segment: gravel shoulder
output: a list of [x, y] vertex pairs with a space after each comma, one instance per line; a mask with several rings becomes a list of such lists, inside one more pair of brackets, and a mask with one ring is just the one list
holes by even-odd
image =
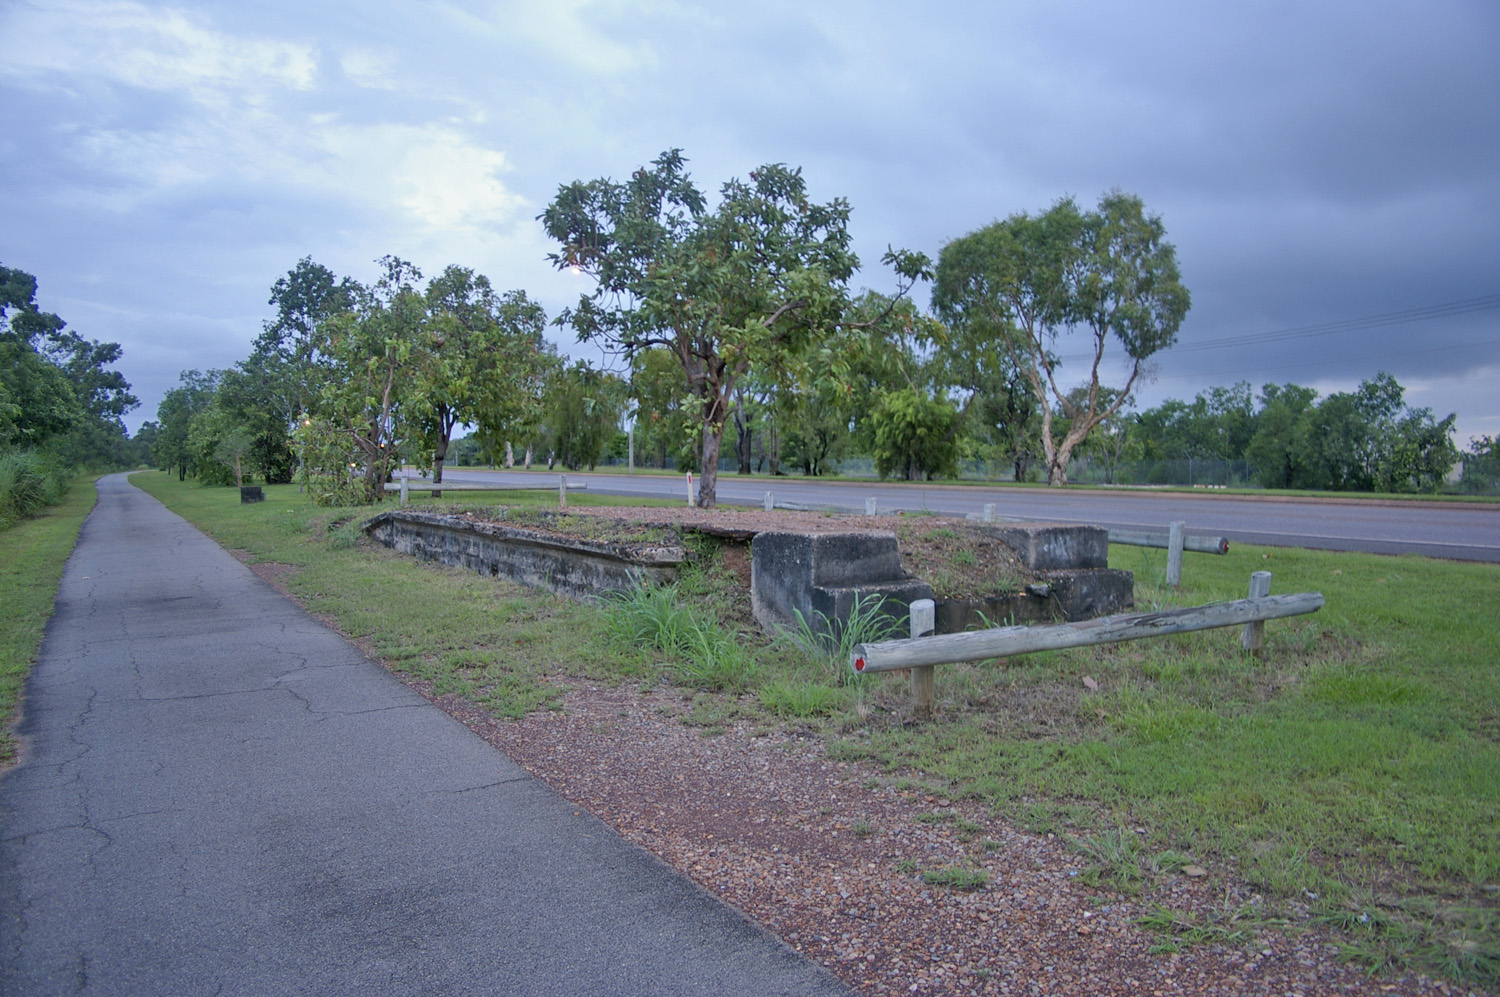
[[[1418, 977], [1374, 977], [1341, 960], [1333, 939], [1316, 931], [1290, 932], [1252, 925], [1259, 898], [1236, 883], [1174, 875], [1140, 896], [1124, 897], [1079, 882], [1087, 861], [1054, 836], [1029, 834], [971, 804], [907, 788], [870, 765], [830, 760], [819, 737], [737, 723], [711, 734], [683, 722], [690, 708], [679, 690], [577, 685], [565, 693], [562, 708], [506, 723], [451, 697], [434, 701], [576, 805], [585, 808], [834, 972], [863, 994], [1255, 994], [1451, 994], [1468, 992]], [[1242, 940], [1156, 952], [1168, 938], [1135, 922], [1159, 906], [1246, 934]], [[988, 884], [974, 891], [927, 884], [920, 872], [946, 868], [984, 870]], [[1224, 922], [1229, 911], [1245, 911], [1245, 921]]]

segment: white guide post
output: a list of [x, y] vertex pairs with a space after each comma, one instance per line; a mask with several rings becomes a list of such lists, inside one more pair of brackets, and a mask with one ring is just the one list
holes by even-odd
[[567, 484], [565, 475], [560, 475], [559, 480], [559, 510], [566, 510], [567, 506]]
[[[1242, 631], [1241, 642], [1243, 649], [1258, 657], [1263, 654], [1264, 621], [1258, 620], [1247, 623]], [[1251, 574], [1249, 598], [1254, 599], [1270, 596], [1272, 573], [1264, 571], [1256, 571]]]
[[[933, 713], [935, 700], [935, 665], [926, 665], [912, 668], [911, 673], [911, 690], [914, 709], [919, 716], [928, 717]], [[918, 599], [909, 604], [910, 635], [913, 639], [930, 636], [935, 628], [935, 601], [930, 599]]]
[[1183, 542], [1185, 523], [1180, 520], [1170, 523], [1169, 532], [1168, 559], [1166, 581], [1168, 585], [1174, 589], [1180, 587], [1182, 570]]

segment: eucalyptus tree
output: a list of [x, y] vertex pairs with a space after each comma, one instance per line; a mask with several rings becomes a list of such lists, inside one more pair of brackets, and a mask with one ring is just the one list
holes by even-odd
[[[769, 164], [722, 185], [719, 205], [711, 211], [706, 197], [690, 180], [681, 150], [669, 150], [622, 182], [603, 178], [564, 185], [540, 217], [548, 233], [562, 248], [548, 257], [560, 269], [572, 269], [594, 278], [595, 289], [558, 317], [584, 340], [593, 340], [628, 356], [655, 347], [671, 350], [680, 365], [696, 408], [701, 479], [698, 505], [715, 505], [718, 462], [737, 384], [752, 372], [785, 371], [808, 367], [820, 378], [840, 379], [848, 368], [841, 351], [822, 341], [841, 325], [848, 299], [848, 281], [859, 265], [847, 229], [850, 207], [842, 198], [821, 205], [810, 200], [800, 169]], [[911, 254], [886, 254], [909, 285], [928, 266], [925, 258]]]
[[[1041, 215], [1017, 214], [948, 243], [939, 259], [933, 304], [963, 343], [997, 343], [1026, 380], [1038, 404], [1040, 435], [1050, 485], [1065, 485], [1071, 453], [1101, 421], [1115, 414], [1131, 395], [1150, 357], [1173, 344], [1191, 299], [1180, 279], [1174, 247], [1167, 241], [1160, 217], [1147, 214], [1140, 199], [1114, 190], [1101, 198], [1097, 210], [1083, 212], [1072, 198], [1063, 198]], [[1080, 331], [1090, 343], [1091, 361], [1081, 394], [1073, 395], [1058, 378], [1061, 361], [1053, 350], [1062, 331]], [[1123, 348], [1129, 372], [1111, 402], [1105, 400], [1098, 372], [1111, 339]], [[1054, 409], [1066, 415], [1070, 426], [1060, 436], [1054, 432]]]

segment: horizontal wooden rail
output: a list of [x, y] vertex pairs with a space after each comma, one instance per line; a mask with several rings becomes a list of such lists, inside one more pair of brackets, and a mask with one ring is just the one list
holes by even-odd
[[[383, 489], [387, 491], [402, 491], [401, 480], [405, 480], [409, 491], [504, 491], [555, 490], [559, 487], [555, 484], [539, 485], [535, 484], [500, 484], [436, 483], [421, 479], [400, 479], [396, 482], [386, 483]], [[587, 482], [568, 482], [567, 487], [571, 491], [588, 489]]]
[[1324, 595], [1314, 592], [1244, 599], [1196, 607], [1141, 614], [1119, 615], [1065, 624], [1030, 627], [1016, 626], [856, 645], [850, 656], [851, 669], [860, 674], [1011, 656], [1025, 653], [1138, 639], [1244, 624], [1316, 612], [1324, 606]]
[[[1108, 533], [1108, 539], [1111, 544], [1139, 546], [1170, 549], [1170, 534], [1141, 531], [1110, 529]], [[1184, 536], [1183, 541], [1183, 550], [1224, 555], [1228, 553], [1229, 545], [1227, 538], [1221, 537], [1202, 537]]]

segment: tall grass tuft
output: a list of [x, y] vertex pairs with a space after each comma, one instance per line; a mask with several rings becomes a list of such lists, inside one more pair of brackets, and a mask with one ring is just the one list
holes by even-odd
[[29, 450], [14, 450], [0, 455], [0, 529], [8, 528], [20, 520], [34, 515], [42, 509], [61, 500], [67, 489], [70, 475], [58, 459]]
[[662, 586], [640, 586], [612, 597], [606, 604], [606, 632], [618, 646], [654, 648], [676, 659], [670, 668], [677, 682], [715, 691], [745, 692], [754, 686], [759, 676], [759, 662], [734, 633], [725, 632], [712, 618], [680, 604], [677, 585]]
[[859, 644], [891, 639], [902, 635], [903, 621], [892, 616], [885, 607], [883, 597], [877, 593], [855, 595], [847, 621], [832, 620], [817, 610], [814, 615], [821, 620], [822, 628], [815, 629], [799, 610], [794, 610], [798, 623], [797, 629], [786, 632], [791, 642], [817, 663], [834, 685], [847, 684], [855, 678], [848, 666], [852, 651]]

